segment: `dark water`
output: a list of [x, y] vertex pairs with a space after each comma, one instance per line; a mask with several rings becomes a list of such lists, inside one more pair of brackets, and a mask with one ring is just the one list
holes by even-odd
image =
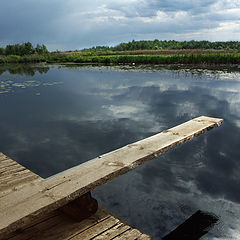
[[106, 185], [94, 191], [94, 196], [105, 206], [121, 217], [159, 240], [198, 210], [211, 212], [219, 218], [218, 224], [206, 235], [201, 239], [240, 239], [240, 85], [240, 70], [231, 71], [225, 70], [156, 69], [99, 67], [20, 66], [0, 67], [0, 151], [4, 153], [43, 177], [47, 177], [88, 160], [97, 156], [181, 123], [197, 116], [204, 115], [224, 118], [225, 122], [222, 126], [170, 151]]

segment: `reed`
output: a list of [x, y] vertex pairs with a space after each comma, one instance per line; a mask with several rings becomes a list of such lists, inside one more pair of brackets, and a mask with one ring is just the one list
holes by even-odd
[[21, 56], [23, 57], [13, 55], [0, 57], [0, 63], [36, 63], [40, 62], [55, 63], [91, 63], [114, 64], [133, 64], [131, 63], [140, 64], [205, 64], [210, 65], [217, 64], [240, 64], [240, 53], [236, 52], [191, 52], [193, 53], [185, 52], [178, 53], [174, 53], [154, 54], [139, 54], [135, 55], [131, 54], [127, 55], [123, 54], [115, 55], [91, 55], [79, 53], [77, 54], [55, 54], [37, 55]]

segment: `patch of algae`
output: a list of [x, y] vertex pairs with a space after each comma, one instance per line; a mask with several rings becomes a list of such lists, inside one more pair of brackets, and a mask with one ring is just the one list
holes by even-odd
[[6, 79], [2, 79], [1, 81], [0, 79], [0, 94], [4, 94], [12, 92], [14, 92], [14, 88], [18, 88], [23, 89], [31, 87], [38, 87], [42, 85], [43, 86], [53, 86], [58, 84], [62, 84], [64, 82], [56, 82], [58, 81], [52, 82], [44, 82], [33, 80], [29, 80], [21, 82], [15, 82], [11, 80]]

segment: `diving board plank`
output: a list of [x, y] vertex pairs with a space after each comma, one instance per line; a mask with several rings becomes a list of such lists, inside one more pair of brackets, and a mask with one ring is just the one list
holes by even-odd
[[62, 206], [99, 186], [104, 184], [121, 175], [168, 150], [197, 136], [204, 132], [221, 125], [223, 119], [201, 116], [170, 129], [155, 135], [98, 157], [85, 163], [61, 173], [45, 181], [40, 181], [36, 183], [27, 184], [18, 191], [14, 191], [0, 198], [0, 220], [0, 235], [14, 230], [26, 224], [37, 216], [54, 210]]

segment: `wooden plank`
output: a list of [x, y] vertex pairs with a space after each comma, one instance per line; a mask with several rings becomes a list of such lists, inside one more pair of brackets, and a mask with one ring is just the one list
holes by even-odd
[[[145, 234], [142, 234], [139, 230], [135, 229], [129, 229], [131, 230], [127, 231], [113, 239], [120, 240], [135, 240], [141, 238], [139, 237], [144, 237]], [[152, 239], [150, 238], [149, 237], [149, 236], [146, 235], [146, 237], [148, 237], [148, 239]]]
[[[100, 206], [96, 214], [80, 222], [76, 222], [62, 213], [63, 212], [54, 211], [59, 213], [57, 215], [56, 213], [51, 217], [46, 217], [43, 222], [41, 218], [36, 222], [18, 232], [13, 236], [9, 235], [4, 239], [9, 240], [26, 240], [30, 239], [45, 240], [54, 240], [58, 239], [65, 240], [70, 239], [77, 235], [85, 233], [86, 235], [89, 231], [94, 233], [94, 230], [98, 224], [103, 225], [101, 223], [112, 217], [105, 209]], [[117, 218], [115, 221], [119, 221]], [[49, 214], [45, 215], [48, 216]]]
[[[7, 238], [7, 239], [14, 240], [24, 240], [39, 239], [39, 236], [43, 235], [47, 233], [53, 228], [55, 229], [55, 228], [59, 226], [64, 225], [65, 221], [65, 219], [63, 215], [56, 215], [55, 217], [49, 218], [42, 222], [36, 225], [26, 229], [25, 230], [17, 231], [15, 236]], [[56, 237], [55, 239], [57, 239]]]
[[[37, 176], [33, 176], [32, 174], [27, 173], [22, 175], [17, 179], [18, 178], [8, 181], [2, 181], [0, 185], [0, 187], [1, 191], [5, 191], [8, 190], [12, 191], [12, 190], [16, 189], [16, 187], [20, 185], [20, 188], [22, 185], [22, 187], [26, 184], [32, 183], [31, 184], [36, 180], [38, 180], [39, 179], [35, 177]], [[0, 195], [1, 197], [1, 193]], [[12, 189], [9, 189], [10, 188]]]
[[76, 235], [71, 237], [71, 240], [80, 240], [84, 239], [85, 240], [89, 240], [100, 234], [104, 232], [110, 228], [118, 224], [119, 222], [119, 220], [112, 216], [111, 217], [106, 219], [98, 224], [95, 225], [80, 233], [81, 234], [76, 234]]
[[[11, 159], [7, 156], [0, 152], [0, 184], [1, 184], [9, 179], [13, 180], [17, 179], [16, 180], [21, 178], [22, 175], [24, 179], [26, 175], [27, 176], [32, 176], [33, 179], [39, 180], [43, 180], [42, 178], [28, 169], [27, 169], [15, 161]], [[9, 186], [10, 190], [12, 187]], [[1, 191], [1, 187], [0, 189]]]
[[[134, 229], [134, 237], [136, 229], [135, 229], [123, 222], [116, 217], [112, 215], [106, 210], [100, 206], [96, 214], [91, 217], [80, 222], [75, 222], [70, 218], [69, 218], [61, 212], [57, 210], [44, 216], [43, 218], [39, 218], [37, 221], [33, 222], [28, 226], [6, 236], [3, 240], [29, 240], [33, 239], [40, 240], [71, 240], [83, 239], [86, 240], [90, 239], [99, 240], [107, 240], [114, 239], [118, 237], [127, 231]], [[144, 234], [137, 230], [139, 239], [152, 239], [148, 235]]]
[[13, 166], [18, 167], [18, 163], [11, 160], [11, 163], [8, 159], [8, 161], [1, 161], [0, 170]]
[[117, 150], [101, 156], [62, 173], [46, 181], [40, 181], [36, 183], [27, 184], [21, 189], [0, 198], [0, 219], [4, 219], [0, 223], [0, 235], [14, 230], [26, 224], [37, 216], [54, 210], [66, 204], [98, 186], [102, 185], [118, 176], [123, 174], [173, 147], [185, 142], [200, 134], [213, 128], [220, 126], [223, 121], [222, 119], [212, 118], [203, 116], [191, 120], [178, 126], [162, 132], [153, 136], [126, 146]]
[[152, 237], [145, 234], [143, 234], [136, 239], [138, 240], [153, 240], [153, 238]]
[[99, 235], [93, 238], [95, 240], [109, 240], [113, 239], [118, 236], [127, 231], [131, 229], [131, 227], [120, 222], [120, 223], [116, 225]]
[[10, 166], [2, 168], [0, 170], [0, 177], [5, 176], [5, 175], [9, 176], [13, 173], [15, 173], [19, 172], [23, 170], [25, 170], [25, 168], [21, 166], [22, 167], [16, 166], [8, 167]]
[[0, 153], [0, 198], [9, 194], [10, 192], [19, 190], [27, 184], [40, 181], [43, 180], [43, 179], [34, 173], [24, 167], [8, 157], [2, 153]]
[[40, 230], [42, 232], [46, 230], [44, 229], [40, 229], [37, 227], [35, 226], [39, 226], [43, 224], [45, 225], [49, 225], [49, 221], [52, 221], [49, 219], [57, 219], [53, 226], [51, 227], [55, 227], [59, 221], [57, 220], [61, 218], [60, 216], [61, 214], [62, 213], [57, 210], [54, 211], [43, 216], [31, 222], [30, 224], [7, 235], [4, 239], [19, 240], [24, 240], [29, 238], [29, 236], [33, 239], [34, 235], [35, 237]]
[[[29, 224], [7, 235], [2, 239], [7, 240], [29, 240], [33, 239], [44, 240], [51, 240], [60, 239], [64, 240], [77, 238], [82, 239], [83, 236], [86, 239], [111, 239], [132, 228], [125, 223], [121, 222], [118, 218], [112, 215], [106, 210], [100, 206], [99, 207], [98, 211], [90, 217], [80, 222], [75, 222], [64, 213], [58, 210], [53, 211], [42, 216], [32, 220]], [[27, 176], [33, 178], [26, 181], [30, 184], [36, 182], [36, 177], [39, 181], [43, 181], [43, 179], [24, 167], [4, 155], [0, 153], [0, 163], [9, 163], [0, 172], [0, 197], [7, 193], [5, 192], [2, 187], [4, 183], [5, 188], [10, 191], [17, 191], [23, 187], [24, 187], [23, 179]], [[77, 213], [82, 210], [76, 209]]]
[[4, 173], [6, 174], [0, 174], [0, 182], [3, 183], [12, 182], [10, 181], [18, 180], [20, 178], [24, 178], [28, 176], [33, 176], [31, 172], [29, 172], [29, 170], [22, 168], [24, 169], [19, 169], [16, 171], [11, 171], [11, 170], [7, 172]]

